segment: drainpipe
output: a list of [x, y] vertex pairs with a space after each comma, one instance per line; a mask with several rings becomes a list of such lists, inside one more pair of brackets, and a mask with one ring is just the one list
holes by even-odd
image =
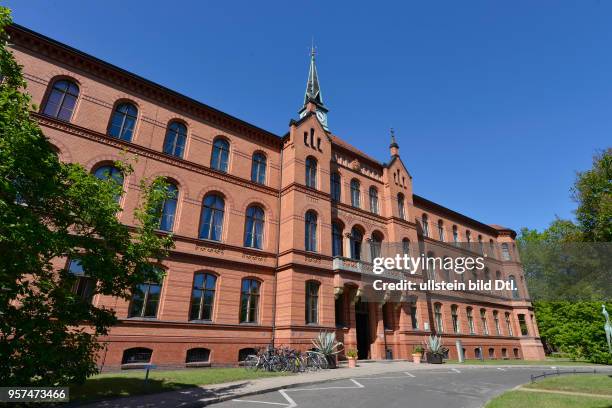
[[273, 304], [272, 315], [273, 313], [272, 332], [271, 344], [273, 348], [275, 345], [276, 316], [276, 304], [277, 282], [277, 272], [279, 264], [280, 236], [281, 205], [281, 195], [283, 176], [283, 143], [281, 140], [280, 163], [280, 180], [281, 184], [279, 185], [277, 203], [278, 201], [278, 213], [277, 232], [276, 255], [276, 263], [274, 273], [274, 281]]

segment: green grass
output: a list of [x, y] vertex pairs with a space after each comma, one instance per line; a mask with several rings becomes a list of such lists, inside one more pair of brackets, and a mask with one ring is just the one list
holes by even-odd
[[[526, 407], [551, 408], [612, 408], [612, 398], [567, 395], [535, 392], [523, 391], [508, 391], [487, 403], [486, 408], [503, 408]], [[612, 394], [612, 376], [606, 374], [598, 375], [583, 374], [581, 375], [565, 375], [548, 378], [523, 387], [528, 388], [557, 391], [586, 393], [596, 395], [603, 395]]]
[[549, 408], [612, 408], [612, 399], [597, 397], [574, 396], [518, 391], [511, 391], [503, 394], [487, 403], [486, 408], [509, 408], [526, 407]]
[[583, 374], [581, 375], [563, 375], [544, 379], [531, 384], [525, 385], [526, 388], [567, 391], [572, 392], [580, 392], [594, 394], [612, 395], [612, 375], [599, 375]]
[[288, 374], [284, 373], [274, 373], [258, 371], [248, 371], [243, 368], [194, 368], [181, 370], [163, 371], [151, 370], [148, 382], [144, 382], [145, 370], [133, 370], [117, 373], [102, 374], [90, 377], [84, 384], [70, 387], [70, 401], [86, 401], [110, 398], [163, 392], [196, 386], [276, 376]]
[[[584, 361], [576, 361], [568, 359], [552, 358], [548, 358], [540, 361], [522, 360], [483, 360], [485, 361], [477, 360], [466, 360], [460, 364], [471, 365], [531, 365], [554, 366], [596, 366], [598, 365]], [[446, 362], [450, 364], [459, 364], [458, 360], [447, 360]]]

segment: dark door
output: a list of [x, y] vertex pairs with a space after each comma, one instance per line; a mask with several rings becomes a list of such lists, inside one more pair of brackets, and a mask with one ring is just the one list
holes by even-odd
[[368, 308], [368, 304], [358, 301], [355, 305], [356, 326], [357, 334], [357, 339], [358, 359], [367, 359], [369, 355], [370, 344], [369, 333], [369, 326], [368, 319], [369, 321]]

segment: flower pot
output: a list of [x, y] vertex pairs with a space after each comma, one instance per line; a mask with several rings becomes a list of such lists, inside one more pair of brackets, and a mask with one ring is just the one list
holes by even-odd
[[443, 362], [443, 355], [439, 354], [434, 354], [428, 353], [427, 356], [427, 362], [431, 364], [442, 364]]
[[327, 355], [325, 356], [328, 363], [328, 367], [329, 369], [333, 369], [337, 368], [337, 356], [335, 355]]
[[418, 353], [414, 353], [413, 355], [412, 353], [413, 362], [416, 364], [420, 364], [421, 362], [421, 360], [422, 354]]
[[348, 357], [348, 368], [356, 368], [356, 357]]

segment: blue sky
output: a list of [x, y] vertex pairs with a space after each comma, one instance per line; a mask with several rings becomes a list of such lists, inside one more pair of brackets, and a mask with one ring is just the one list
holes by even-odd
[[16, 22], [276, 133], [285, 134], [289, 120], [301, 106], [308, 68], [308, 49], [313, 35], [318, 49], [317, 63], [331, 131], [384, 162], [388, 159], [388, 127], [395, 127], [403, 161], [413, 176], [415, 193], [487, 223], [543, 229], [555, 216], [570, 217], [575, 206], [568, 194], [577, 170], [590, 168], [593, 153], [612, 144], [612, 3], [601, 0], [563, 1], [429, 1], [425, 2], [289, 1], [74, 1], [32, 0], [1, 2], [13, 9]]

